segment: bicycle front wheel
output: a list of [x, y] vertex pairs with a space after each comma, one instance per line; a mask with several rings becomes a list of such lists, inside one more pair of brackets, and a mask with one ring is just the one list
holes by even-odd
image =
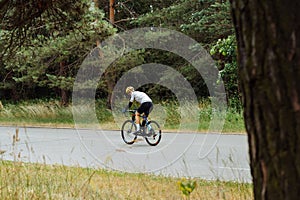
[[126, 120], [123, 124], [122, 126], [121, 133], [122, 138], [125, 143], [130, 145], [134, 143], [137, 138], [137, 136], [132, 133], [136, 132], [137, 128], [135, 124], [132, 120]]
[[145, 137], [146, 142], [150, 145], [152, 146], [156, 146], [160, 141], [161, 140], [162, 132], [158, 123], [154, 121], [151, 121], [150, 125], [151, 127], [149, 131], [147, 126], [146, 129], [147, 127], [147, 131], [150, 136]]

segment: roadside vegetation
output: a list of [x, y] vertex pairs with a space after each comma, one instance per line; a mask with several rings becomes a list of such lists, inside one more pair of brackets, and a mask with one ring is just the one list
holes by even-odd
[[[53, 100], [35, 100], [19, 102], [18, 103], [2, 102], [3, 106], [0, 112], [0, 125], [31, 126], [68, 127], [74, 127], [74, 124], [72, 110], [72, 105], [66, 106], [62, 106], [58, 100], [51, 99]], [[180, 113], [178, 111], [179, 105], [174, 101], [166, 102], [162, 102], [155, 107], [150, 117], [161, 124], [163, 130], [172, 131], [178, 130], [180, 122], [186, 124], [185, 128], [186, 131], [192, 131], [187, 128], [188, 126], [194, 127], [194, 124], [187, 124], [191, 122], [198, 123], [198, 132], [207, 132], [211, 121], [212, 111], [209, 101], [204, 101], [199, 102], [199, 121], [196, 119], [189, 119], [189, 114], [192, 108], [187, 104], [185, 106], [183, 115], [188, 117], [182, 118]], [[223, 133], [244, 133], [245, 131], [242, 113], [232, 108], [228, 108], [226, 115], [226, 120], [223, 129]], [[112, 113], [111, 110], [107, 109], [105, 100], [98, 100], [96, 103], [96, 113], [100, 126], [105, 129], [119, 130]], [[122, 117], [121, 119], [129, 118], [130, 116], [125, 116], [120, 112], [117, 114]], [[91, 124], [84, 124], [83, 126], [87, 127]]]
[[195, 179], [183, 179], [150, 175], [138, 174], [133, 174], [118, 172], [114, 172], [103, 170], [98, 170], [86, 168], [39, 164], [30, 164], [18, 162], [14, 162], [0, 161], [0, 198], [4, 200], [9, 199], [58, 199], [56, 200], [65, 199], [200, 199], [204, 200], [217, 199], [245, 200], [249, 199], [253, 199], [252, 189], [252, 185], [247, 183], [240, 183], [216, 181], [210, 181]]

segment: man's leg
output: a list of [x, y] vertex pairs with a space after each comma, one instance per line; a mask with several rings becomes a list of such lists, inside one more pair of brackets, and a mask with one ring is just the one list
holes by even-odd
[[153, 104], [149, 102], [148, 104], [147, 102], [147, 106], [146, 109], [144, 113], [146, 117], [148, 117], [153, 108]]
[[138, 131], [139, 129], [140, 131], [140, 112], [139, 114], [136, 110], [135, 117], [135, 123]]

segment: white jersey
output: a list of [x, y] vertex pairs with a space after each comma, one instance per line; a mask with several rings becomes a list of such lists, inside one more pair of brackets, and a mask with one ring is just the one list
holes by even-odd
[[130, 102], [133, 102], [135, 100], [139, 103], [141, 104], [147, 102], [152, 102], [151, 98], [145, 93], [143, 92], [137, 91], [133, 91], [131, 95]]

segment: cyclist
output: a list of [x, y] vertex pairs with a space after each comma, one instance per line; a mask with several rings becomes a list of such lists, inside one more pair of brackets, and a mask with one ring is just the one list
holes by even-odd
[[131, 96], [130, 99], [128, 106], [123, 110], [123, 112], [125, 111], [133, 105], [134, 100], [138, 102], [140, 105], [135, 114], [135, 121], [137, 128], [137, 130], [140, 130], [140, 115], [144, 113], [144, 114], [147, 118], [149, 114], [152, 111], [153, 107], [152, 101], [151, 99], [146, 93], [138, 91], [135, 91], [133, 87], [131, 86], [130, 86], [126, 88], [126, 94], [128, 94]]

